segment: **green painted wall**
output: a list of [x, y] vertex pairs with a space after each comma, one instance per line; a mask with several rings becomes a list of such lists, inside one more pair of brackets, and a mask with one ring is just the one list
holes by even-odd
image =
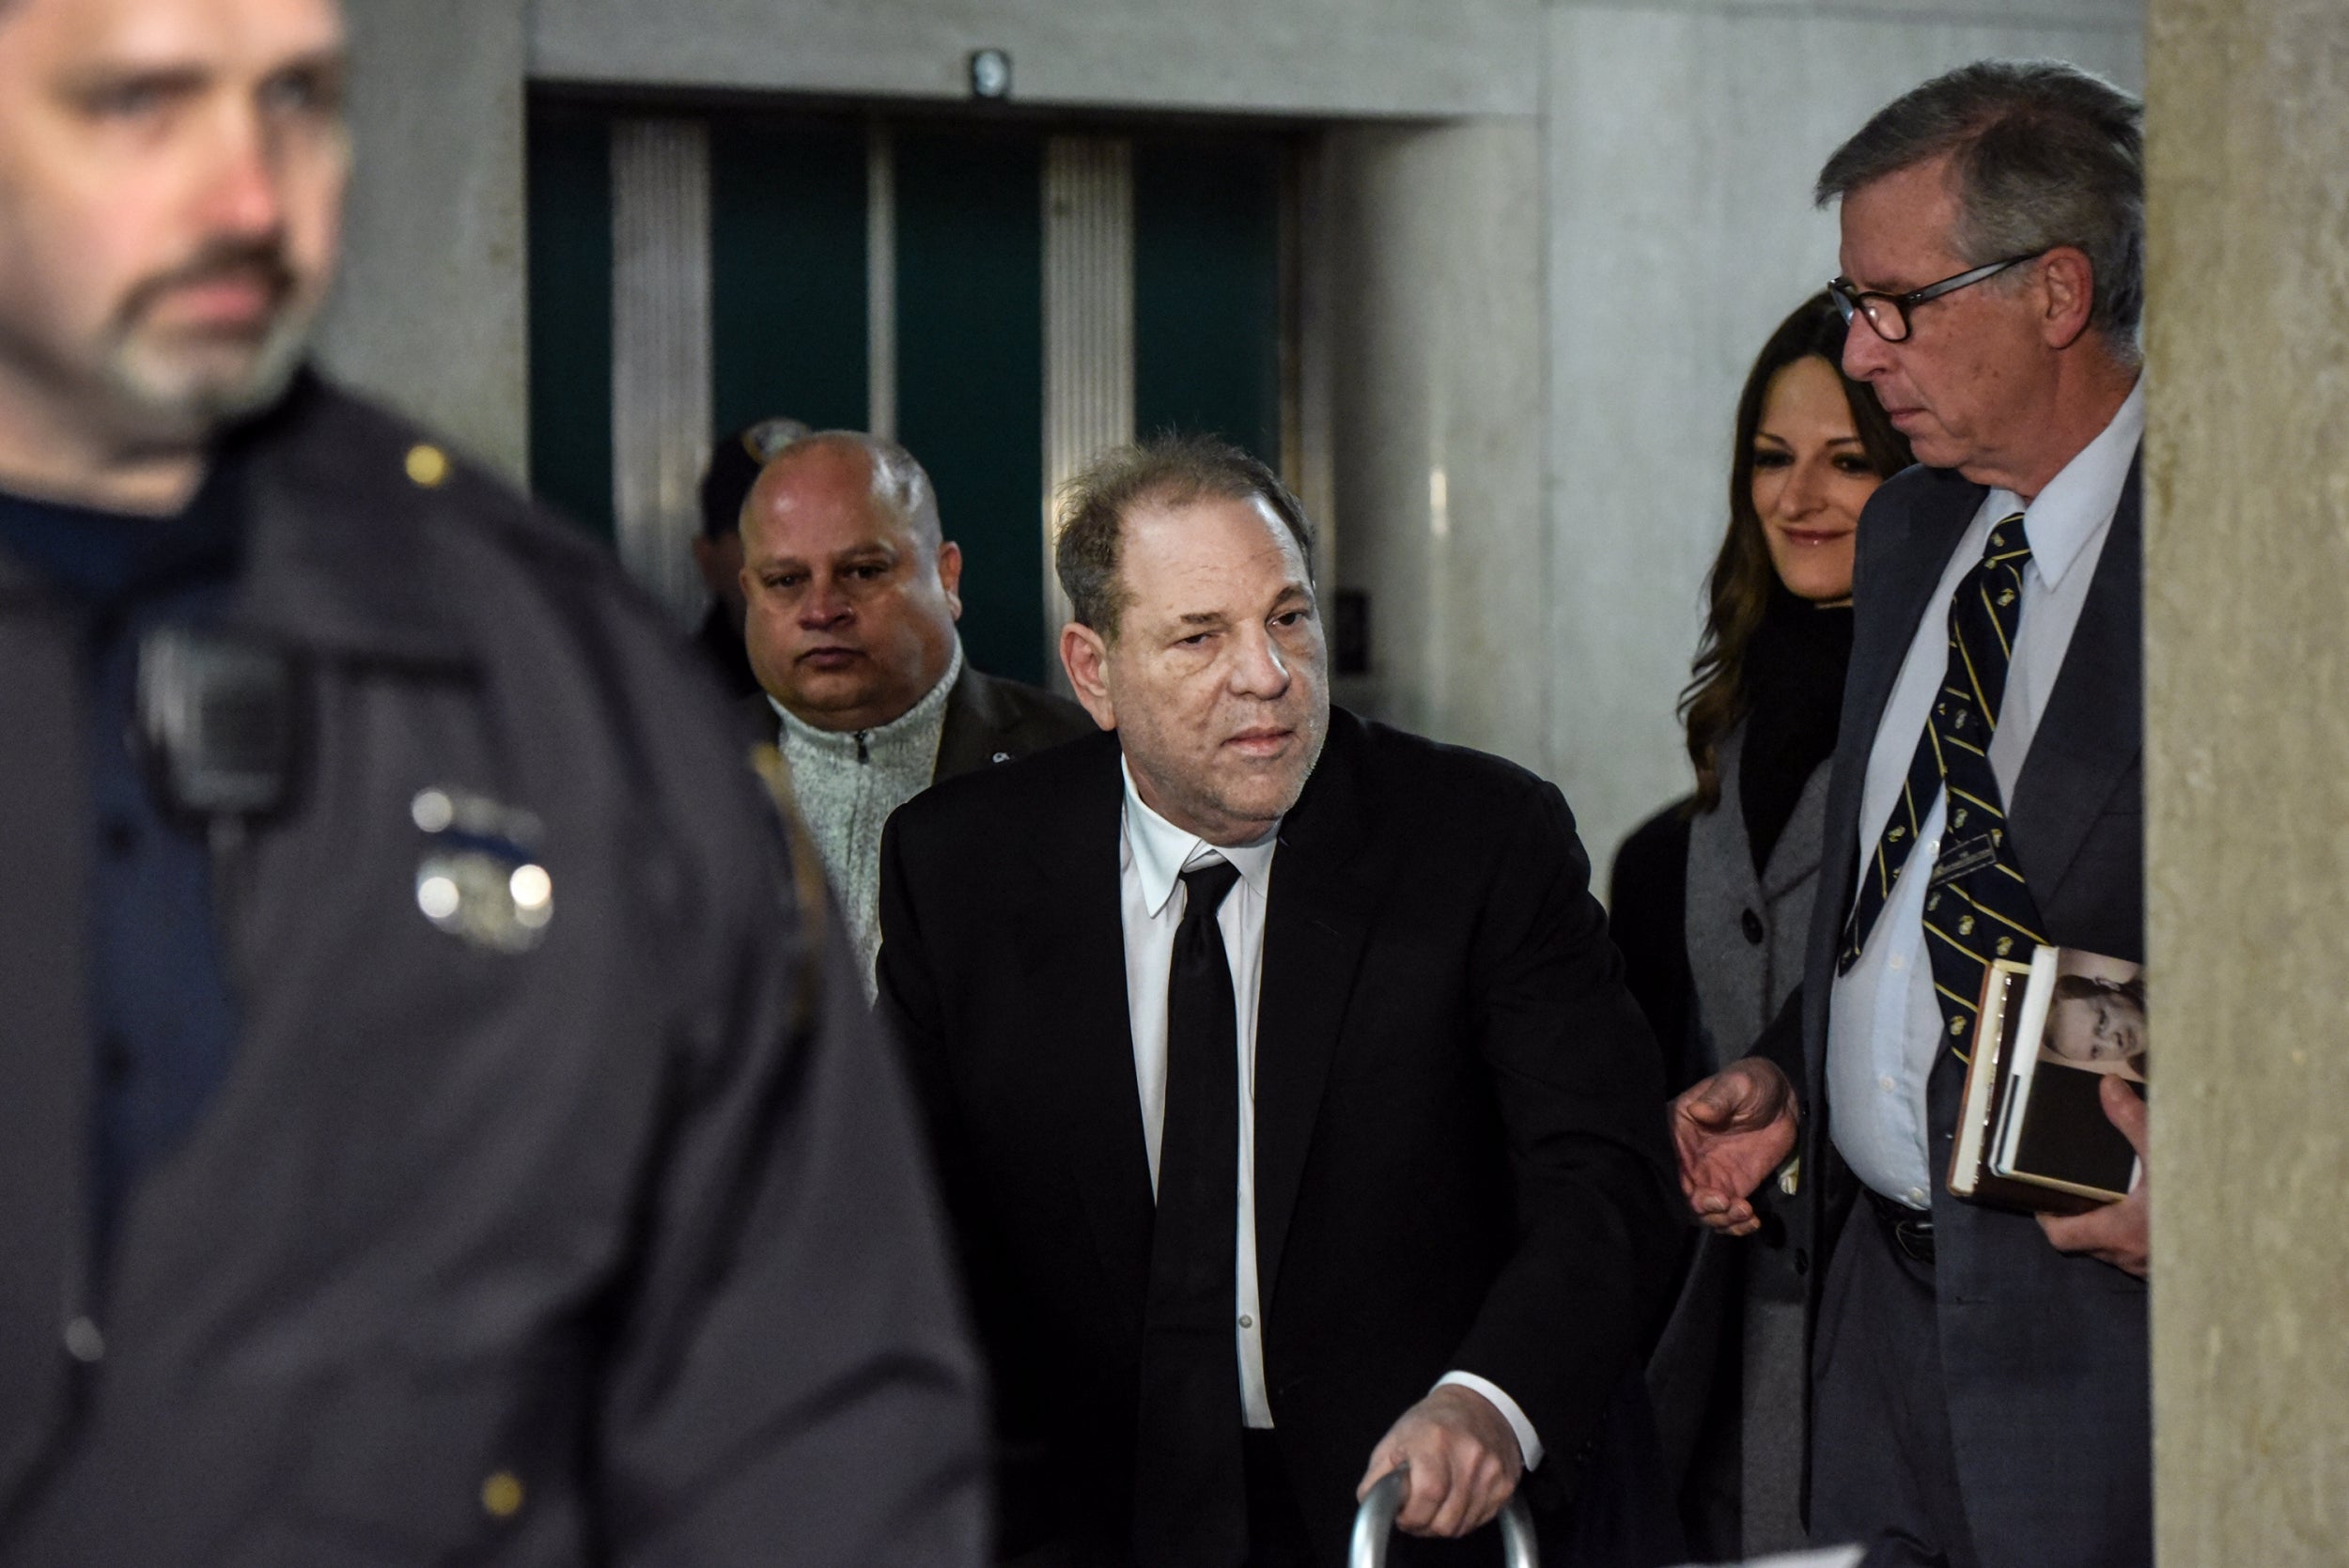
[[[972, 661], [994, 673], [1040, 683], [1046, 672], [1042, 597], [1042, 134], [1025, 130], [917, 124], [895, 131], [898, 436], [932, 473], [947, 534], [965, 549], [963, 635]], [[820, 427], [863, 427], [868, 413], [865, 132], [859, 121], [738, 113], [710, 119], [714, 438], [771, 414]], [[1283, 145], [1277, 138], [1146, 135], [1136, 140], [1136, 429], [1217, 433], [1280, 465], [1280, 233]], [[532, 483], [539, 495], [605, 539], [612, 537], [610, 108], [537, 102], [530, 110], [529, 145]]]
[[896, 140], [899, 438], [927, 468], [936, 485], [945, 533], [962, 546], [965, 554], [963, 638], [970, 660], [990, 673], [1037, 683], [1044, 678], [1042, 593], [1042, 424], [1041, 143], [1034, 134], [922, 129], [901, 131]]
[[530, 477], [535, 495], [608, 541], [614, 537], [611, 409], [613, 256], [608, 114], [601, 110], [534, 102], [529, 113], [528, 140]]
[[1169, 430], [1219, 435], [1254, 453], [1278, 470], [1282, 460], [1280, 245], [1283, 145], [1267, 137], [1220, 139], [1194, 137], [1138, 139], [1134, 152], [1135, 209], [1136, 430], [1146, 436]]
[[854, 122], [784, 119], [744, 115], [715, 118], [710, 131], [714, 437], [722, 437], [760, 419], [784, 415], [820, 427], [862, 428], [868, 418], [866, 153], [864, 131]]

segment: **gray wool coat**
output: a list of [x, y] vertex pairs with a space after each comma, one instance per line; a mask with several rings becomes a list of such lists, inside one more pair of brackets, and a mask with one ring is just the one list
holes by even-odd
[[[1704, 1235], [1649, 1366], [1649, 1387], [1669, 1473], [1678, 1482], [1701, 1470], [1700, 1488], [1735, 1500], [1739, 1550], [1750, 1556], [1804, 1546], [1800, 1504], [1806, 1442], [1802, 1270], [1810, 1265], [1806, 1241], [1780, 1222], [1755, 1237]], [[1686, 892], [1686, 943], [1704, 1054], [1715, 1070], [1742, 1056], [1785, 1005], [1800, 981], [1820, 861], [1829, 766], [1823, 764], [1812, 774], [1762, 874], [1756, 875], [1746, 831], [1738, 780], [1744, 733], [1741, 723], [1717, 748], [1722, 794], [1717, 808], [1691, 820]], [[1734, 1401], [1715, 1385], [1729, 1374], [1739, 1380]], [[1720, 1431], [1724, 1410], [1735, 1405], [1734, 1433]]]

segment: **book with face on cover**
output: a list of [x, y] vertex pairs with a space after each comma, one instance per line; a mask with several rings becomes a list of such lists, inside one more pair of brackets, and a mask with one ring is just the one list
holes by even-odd
[[2029, 1211], [2080, 1212], [2124, 1197], [2138, 1174], [2135, 1152], [2104, 1111], [2100, 1096], [2103, 1078], [2119, 1076], [2141, 1097], [2147, 1093], [2145, 987], [2140, 965], [2079, 950], [2041, 946], [2027, 964], [2001, 960], [1988, 968], [1952, 1151], [1948, 1185], [1952, 1195], [1997, 1206]]

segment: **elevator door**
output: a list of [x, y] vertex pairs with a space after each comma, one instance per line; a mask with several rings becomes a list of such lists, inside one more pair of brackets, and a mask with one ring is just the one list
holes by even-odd
[[[607, 539], [663, 529], [686, 551], [696, 521], [674, 485], [631, 484], [619, 468], [666, 451], [673, 468], [699, 463], [712, 439], [758, 418], [783, 414], [819, 427], [888, 427], [932, 473], [947, 533], [966, 552], [964, 638], [972, 661], [993, 672], [1039, 683], [1047, 676], [1046, 454], [1052, 446], [1045, 389], [1051, 360], [1072, 346], [1047, 341], [1046, 304], [1055, 285], [1047, 253], [1046, 150], [1063, 128], [931, 120], [901, 122], [735, 110], [662, 116], [693, 127], [707, 187], [708, 235], [647, 233], [615, 204], [614, 159], [629, 155], [613, 128], [647, 109], [538, 100], [530, 122], [532, 474], [537, 494]], [[1130, 236], [1129, 428], [1217, 433], [1281, 465], [1284, 318], [1282, 244], [1285, 141], [1272, 135], [1101, 131], [1081, 133], [1117, 144], [1131, 184], [1122, 194]], [[706, 411], [692, 428], [648, 435], [614, 423], [615, 378], [684, 377], [691, 384], [658, 407]], [[701, 308], [685, 332], [701, 351], [630, 365], [629, 311]], [[683, 278], [652, 301], [614, 287], [616, 246], [643, 262], [646, 245], [677, 247], [651, 263]]]

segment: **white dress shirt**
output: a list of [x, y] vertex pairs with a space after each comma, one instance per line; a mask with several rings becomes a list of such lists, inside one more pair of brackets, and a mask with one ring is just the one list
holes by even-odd
[[[1184, 872], [1222, 860], [1234, 865], [1239, 878], [1217, 913], [1234, 985], [1237, 1049], [1235, 1066], [1238, 1097], [1236, 1330], [1244, 1422], [1252, 1429], [1273, 1427], [1265, 1376], [1254, 1203], [1254, 1071], [1264, 932], [1279, 825], [1253, 845], [1219, 847], [1166, 820], [1141, 799], [1130, 772], [1121, 760], [1125, 787], [1120, 852], [1121, 905], [1131, 1037], [1149, 1168], [1156, 1190], [1164, 1119], [1170, 968], [1186, 900], [1179, 878]], [[1439, 1380], [1478, 1391], [1501, 1412], [1517, 1436], [1526, 1468], [1536, 1466], [1543, 1452], [1537, 1436], [1515, 1400], [1486, 1378], [1455, 1371]]]
[[[1861, 802], [1856, 889], [1895, 807], [1948, 661], [1948, 608], [1962, 580], [1979, 565], [1988, 534], [1998, 521], [2021, 510], [2030, 554], [2006, 690], [1988, 757], [2011, 814], [2015, 785], [2062, 665], [2142, 434], [2144, 388], [2141, 379], [2106, 428], [2048, 483], [2027, 508], [2011, 490], [1992, 490], [1957, 545], [1920, 623], [1874, 738]], [[1933, 1168], [1926, 1108], [1927, 1079], [1948, 1035], [1935, 992], [1921, 918], [1931, 876], [1911, 874], [1898, 880], [1853, 969], [1834, 981], [1829, 1013], [1828, 1073], [1833, 1142], [1857, 1177], [1878, 1193], [1920, 1209], [1929, 1208]], [[1946, 814], [1946, 794], [1936, 794], [1907, 863], [1913, 871], [1937, 860]]]

